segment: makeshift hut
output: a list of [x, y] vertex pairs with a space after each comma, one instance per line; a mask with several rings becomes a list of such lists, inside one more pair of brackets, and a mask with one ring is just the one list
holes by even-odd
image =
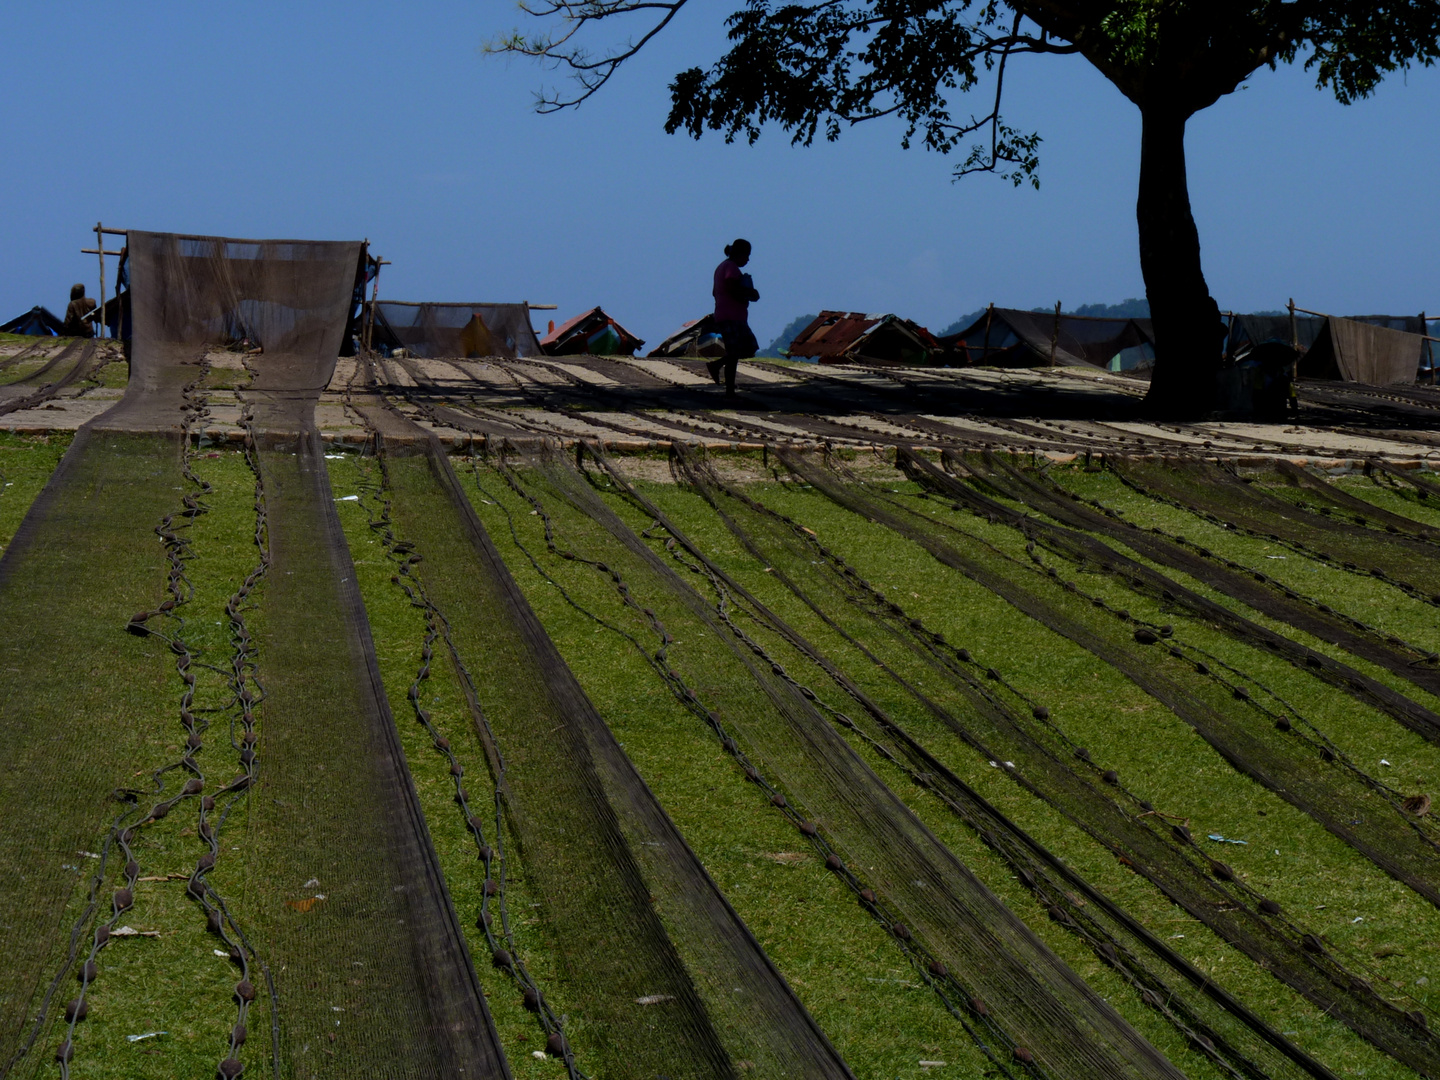
[[549, 355], [632, 355], [644, 345], [644, 341], [630, 333], [597, 306], [574, 317], [557, 327], [552, 327], [539, 343], [543, 352]]
[[1269, 343], [1282, 343], [1305, 351], [1314, 344], [1319, 335], [1325, 320], [1321, 317], [1309, 316], [1296, 316], [1294, 320], [1287, 314], [1237, 314], [1230, 316], [1225, 355], [1231, 359], [1241, 359], [1256, 347]]
[[35, 336], [59, 336], [63, 334], [64, 322], [43, 306], [37, 305], [25, 313], [5, 323], [0, 325], [0, 333]]
[[1430, 344], [1424, 336], [1425, 324], [1422, 318], [1393, 318], [1382, 316], [1356, 318], [1326, 317], [1313, 345], [1301, 356], [1297, 373], [1304, 378], [1350, 382], [1381, 386], [1415, 383], [1421, 366], [1430, 367]]
[[542, 355], [540, 344], [530, 323], [529, 306], [524, 303], [456, 303], [387, 301], [367, 305], [367, 315], [374, 319], [370, 332], [371, 347], [388, 354], [402, 348], [408, 355], [425, 358], [527, 357]]
[[715, 357], [724, 355], [724, 346], [718, 334], [713, 314], [708, 314], [699, 319], [686, 322], [675, 332], [662, 341], [648, 356], [653, 357]]
[[1153, 333], [1150, 319], [1068, 315], [1056, 312], [1008, 309], [992, 307], [972, 325], [941, 340], [953, 364], [1004, 367], [1084, 366], [1109, 370], [1135, 370], [1151, 366], [1154, 356]]
[[854, 362], [887, 365], [929, 366], [939, 363], [943, 349], [939, 341], [924, 327], [892, 314], [864, 314], [851, 312], [823, 311], [792, 340], [787, 352], [791, 358], [812, 359], [821, 364]]

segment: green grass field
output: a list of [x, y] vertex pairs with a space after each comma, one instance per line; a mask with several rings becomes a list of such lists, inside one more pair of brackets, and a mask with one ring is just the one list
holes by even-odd
[[[618, 627], [641, 639], [647, 628], [603, 574], [547, 551], [543, 521], [489, 462], [454, 459], [472, 505], [563, 657], [701, 861], [858, 1077], [984, 1076], [988, 1064], [901, 953], [660, 678]], [[1121, 674], [895, 533], [840, 506], [755, 455], [729, 455], [717, 465], [746, 495], [804, 527], [889, 599], [1002, 676], [1022, 700], [1044, 703], [1057, 728], [1164, 813], [1187, 823], [1207, 853], [1224, 860], [1396, 1004], [1434, 1016], [1440, 1007], [1440, 911], [1289, 804], [1239, 772], [1185, 723]], [[747, 551], [700, 494], [671, 482], [660, 456], [621, 459], [620, 470], [713, 560], [826, 654], [948, 768], [1171, 946], [1339, 1076], [1399, 1079], [1415, 1075], [1330, 1019], [1216, 936], [929, 715], [849, 639], [876, 633], [859, 609], [835, 607], [827, 625], [778, 580], [821, 581], [814, 565], [767, 565]], [[93, 1013], [76, 1035], [77, 1076], [210, 1076], [236, 1012], [228, 996], [236, 975], [178, 880], [199, 851], [185, 814], [145, 829], [145, 881], [126, 922], [159, 935], [129, 938], [104, 954], [104, 975], [90, 991]], [[562, 1076], [515, 984], [493, 966], [475, 921], [483, 880], [445, 758], [413, 717], [406, 693], [416, 677], [425, 630], [423, 614], [393, 581], [397, 566], [370, 525], [380, 476], [373, 458], [333, 453], [328, 465], [396, 721], [431, 833], [505, 1049], [519, 1078]], [[1404, 793], [1440, 793], [1440, 748], [1309, 674], [1105, 575], [1041, 554], [1061, 579], [1142, 619], [1173, 625], [1176, 640], [1212, 654], [1286, 702], [1359, 766]], [[1435, 611], [1388, 584], [1341, 570], [1138, 494], [1108, 473], [1071, 466], [1047, 470], [1056, 485], [1119, 510], [1130, 521], [1176, 533], [1425, 650], [1440, 650]], [[976, 833], [865, 741], [849, 734], [854, 749], [944, 843], [1065, 961], [1190, 1077], [1224, 1076], [1045, 909]], [[193, 598], [185, 607], [185, 640], [208, 661], [225, 664], [224, 601], [255, 563], [252, 473], [237, 451], [202, 447], [194, 467], [215, 489], [191, 531]], [[885, 463], [864, 458], [854, 465], [871, 489], [913, 509], [961, 546], [1029, 566], [1023, 535], [932, 498]], [[0, 547], [8, 542], [69, 440], [0, 435]], [[553, 987], [556, 1012], [566, 1012], [565, 977], [553, 942], [561, 931], [531, 912], [533, 881], [519, 852], [508, 866], [517, 948], [542, 988]], [[484, 749], [470, 722], [457, 673], [442, 656], [423, 685], [423, 703], [472, 778], [486, 773]], [[1394, 675], [1248, 609], [1185, 576], [1157, 567], [1193, 590], [1355, 668], [1436, 712], [1440, 701]], [[1390, 481], [1351, 476], [1337, 482], [1344, 491], [1437, 529], [1440, 509]], [[750, 630], [833, 709], [849, 703], [820, 670], [763, 627]], [[599, 497], [665, 558], [664, 538], [621, 492], [594, 473]], [[131, 767], [140, 776], [174, 759], [184, 732], [160, 720]], [[558, 546], [600, 550], [601, 538], [573, 511], [554, 506]], [[257, 1006], [244, 1059], [257, 1075], [266, 1070], [268, 1016]], [[244, 904], [247, 868], [243, 853], [213, 874], [214, 887]], [[28, 1063], [33, 1075], [57, 1075], [50, 1057], [61, 1029], [52, 1024]], [[570, 1030], [579, 1059], [604, 1055], [579, 1015]], [[198, 700], [218, 705], [225, 692], [218, 674], [201, 671]], [[172, 671], [151, 709], [173, 716], [180, 689]], [[224, 829], [242, 853], [249, 821], [242, 801]], [[136, 585], [137, 607], [161, 596], [164, 576]], [[1303, 503], [1279, 478], [1262, 478], [1269, 489]], [[263, 675], [265, 627], [252, 623]], [[165, 1031], [138, 1043], [125, 1036]]]

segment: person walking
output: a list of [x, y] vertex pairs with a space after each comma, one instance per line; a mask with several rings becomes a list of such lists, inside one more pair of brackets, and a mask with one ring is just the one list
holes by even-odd
[[748, 240], [739, 239], [724, 248], [726, 259], [715, 269], [712, 293], [715, 301], [714, 316], [717, 332], [721, 335], [725, 349], [724, 358], [707, 361], [707, 368], [714, 382], [719, 385], [723, 368], [727, 396], [734, 396], [738, 361], [743, 357], [753, 357], [758, 350], [758, 344], [748, 324], [748, 303], [760, 300], [750, 275], [742, 272], [750, 258], [752, 247]]

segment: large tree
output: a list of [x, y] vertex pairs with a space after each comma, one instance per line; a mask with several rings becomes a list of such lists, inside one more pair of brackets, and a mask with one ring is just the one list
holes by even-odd
[[[1007, 61], [1018, 55], [1079, 54], [1141, 110], [1142, 126], [1137, 216], [1141, 267], [1154, 322], [1158, 360], [1147, 402], [1156, 415], [1184, 416], [1206, 411], [1212, 402], [1223, 337], [1218, 306], [1208, 291], [1188, 192], [1184, 137], [1188, 119], [1232, 91], [1260, 68], [1301, 61], [1342, 104], [1369, 95], [1389, 72], [1432, 63], [1440, 52], [1440, 4], [1433, 0], [826, 0], [804, 3], [747, 0], [728, 17], [729, 47], [709, 68], [684, 70], [673, 79], [667, 130], [756, 140], [765, 124], [777, 124], [801, 144], [836, 138], [849, 124], [895, 116], [903, 127], [902, 146], [916, 141], [939, 152], [969, 151], [955, 173], [992, 172], [1037, 185], [1039, 135], [1010, 126], [1003, 113]], [[535, 0], [521, 7], [544, 24], [536, 33], [517, 32], [492, 47], [548, 60], [574, 76], [569, 90], [541, 95], [541, 112], [573, 107], [601, 89], [617, 69], [665, 29], [689, 0]], [[639, 34], [592, 52], [592, 40], [619, 24], [640, 21]], [[984, 94], [985, 115], [956, 113], [956, 102], [972, 92]]]

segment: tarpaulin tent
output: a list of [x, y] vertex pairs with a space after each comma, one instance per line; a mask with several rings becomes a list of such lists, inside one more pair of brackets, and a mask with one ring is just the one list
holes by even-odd
[[1108, 369], [1113, 359], [1124, 354], [1132, 361], [1142, 361], [1147, 346], [1153, 350], [1153, 333], [1150, 319], [1078, 316], [992, 307], [971, 326], [942, 340], [958, 364], [1006, 367], [1085, 366]]
[[568, 320], [557, 328], [552, 328], [540, 341], [540, 347], [547, 355], [631, 355], [644, 345], [644, 341], [625, 330], [622, 326], [597, 306]]
[[22, 315], [0, 325], [0, 333], [36, 336], [61, 336], [63, 332], [64, 322], [43, 306], [37, 305]]
[[455, 303], [387, 301], [373, 303], [374, 326], [371, 339], [372, 346], [387, 352], [402, 348], [410, 355], [420, 357], [472, 358], [486, 356], [513, 358], [543, 355], [530, 321], [528, 304], [522, 303]]
[[1226, 345], [1226, 357], [1240, 358], [1254, 348], [1268, 342], [1280, 342], [1306, 350], [1314, 344], [1320, 333], [1324, 322], [1324, 318], [1311, 316], [1295, 316], [1293, 328], [1291, 316], [1283, 314], [1235, 314], [1231, 320]]
[[813, 359], [820, 363], [861, 362], [883, 364], [924, 366], [937, 363], [943, 349], [938, 340], [924, 327], [892, 314], [864, 314], [851, 312], [823, 311], [793, 339], [787, 351], [790, 357]]
[[1377, 385], [1414, 384], [1422, 362], [1428, 355], [1428, 343], [1422, 335], [1424, 323], [1419, 318], [1384, 320], [1405, 325], [1414, 324], [1421, 332], [1409, 332], [1384, 324], [1378, 316], [1362, 320], [1330, 317], [1326, 319], [1313, 345], [1300, 360], [1298, 372], [1302, 377]]

